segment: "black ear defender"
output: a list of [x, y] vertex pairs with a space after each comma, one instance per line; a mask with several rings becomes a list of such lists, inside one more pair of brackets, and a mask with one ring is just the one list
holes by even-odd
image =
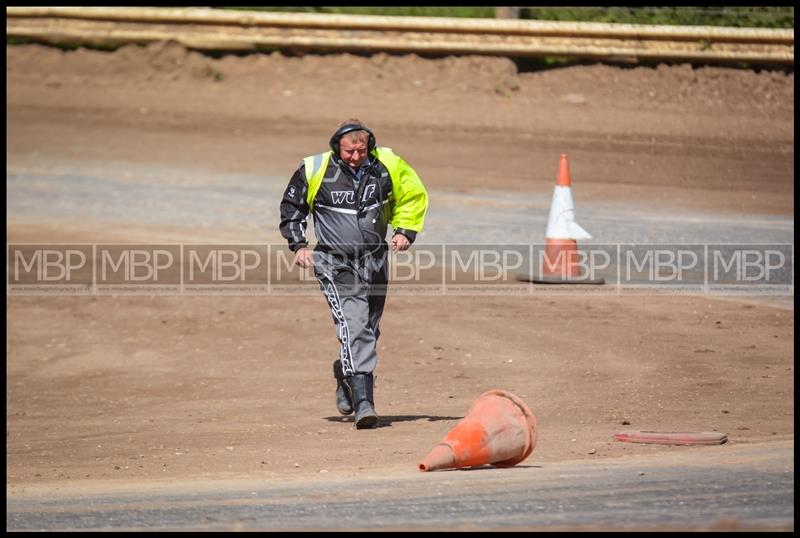
[[337, 156], [340, 154], [340, 141], [343, 136], [348, 133], [362, 130], [367, 132], [369, 136], [368, 143], [368, 152], [372, 152], [376, 146], [376, 139], [374, 134], [370, 129], [365, 126], [357, 124], [346, 124], [339, 128], [332, 136], [329, 143], [331, 148]]

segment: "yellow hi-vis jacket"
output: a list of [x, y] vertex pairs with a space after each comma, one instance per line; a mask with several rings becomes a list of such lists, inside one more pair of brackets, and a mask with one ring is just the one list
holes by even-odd
[[[417, 233], [423, 230], [424, 220], [428, 206], [426, 189], [420, 178], [411, 166], [387, 147], [376, 147], [371, 154], [388, 169], [392, 187], [389, 199], [390, 223], [394, 230], [409, 230]], [[309, 208], [313, 211], [315, 199], [320, 187], [333, 151], [328, 151], [322, 154], [306, 157], [304, 161], [306, 177], [308, 184], [306, 198]]]

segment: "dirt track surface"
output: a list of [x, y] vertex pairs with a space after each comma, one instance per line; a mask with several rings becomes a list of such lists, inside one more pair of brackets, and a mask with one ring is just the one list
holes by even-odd
[[[376, 406], [383, 419], [375, 431], [356, 431], [335, 412], [330, 364], [338, 348], [324, 297], [8, 297], [7, 302], [7, 486], [10, 493], [32, 486], [75, 487], [83, 483], [259, 477], [267, 479], [358, 475], [365, 472], [414, 473], [419, 462], [463, 416], [477, 395], [494, 387], [508, 390], [524, 399], [539, 419], [539, 442], [528, 463], [684, 451], [692, 448], [616, 443], [611, 436], [620, 429], [727, 432], [731, 444], [793, 439], [794, 309], [761, 302], [668, 294], [653, 296], [402, 297], [389, 294], [380, 343]], [[8, 169], [69, 172], [100, 164], [130, 183], [141, 166], [179, 172], [163, 181], [183, 189], [216, 192], [221, 202], [201, 209], [210, 216], [224, 207], [226, 184], [208, 184], [205, 175], [259, 177], [279, 191], [303, 156], [323, 150], [331, 131], [346, 117], [360, 117], [375, 129], [379, 140], [412, 163], [428, 186], [434, 212], [437, 193], [496, 191], [520, 196], [551, 195], [559, 153], [569, 153], [573, 182], [582, 200], [664, 212], [674, 210], [701, 215], [760, 215], [791, 220], [794, 207], [794, 83], [792, 74], [681, 66], [627, 69], [596, 65], [522, 74], [506, 59], [326, 56], [285, 57], [278, 55], [210, 59], [171, 44], [106, 53], [27, 46], [7, 47]], [[125, 242], [190, 241], [278, 242], [275, 198], [259, 226], [244, 230], [224, 223], [208, 229], [169, 221], [169, 210], [131, 219], [97, 218], [88, 212], [54, 212], [67, 186], [29, 207], [15, 201], [16, 190], [9, 190], [7, 242]], [[89, 193], [91, 204], [106, 203]]]

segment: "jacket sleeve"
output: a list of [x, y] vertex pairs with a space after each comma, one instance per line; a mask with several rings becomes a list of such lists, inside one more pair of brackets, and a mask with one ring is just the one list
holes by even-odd
[[294, 252], [308, 245], [305, 233], [309, 212], [309, 207], [306, 198], [308, 187], [304, 165], [301, 164], [290, 179], [280, 204], [280, 231], [283, 237], [287, 240], [290, 250]]
[[398, 157], [397, 166], [398, 178], [392, 177], [394, 201], [393, 214], [391, 223], [394, 233], [400, 233], [407, 237], [412, 243], [415, 239], [417, 233], [423, 230], [424, 220], [428, 205], [428, 198], [425, 186], [413, 168], [401, 158]]

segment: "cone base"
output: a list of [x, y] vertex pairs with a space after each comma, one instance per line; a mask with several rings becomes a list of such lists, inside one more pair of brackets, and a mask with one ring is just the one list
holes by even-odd
[[593, 279], [578, 277], [569, 277], [565, 278], [554, 276], [535, 276], [522, 274], [518, 274], [516, 278], [518, 281], [529, 282], [540, 284], [576, 284], [597, 285], [601, 285], [605, 284], [605, 278]]
[[527, 458], [536, 446], [538, 438], [537, 425], [537, 419], [526, 403], [521, 399], [515, 395], [507, 391], [499, 389], [494, 389], [484, 393], [481, 397], [492, 395], [500, 396], [509, 400], [515, 405], [523, 415], [527, 426], [525, 430], [527, 434], [524, 448], [520, 452], [517, 456], [504, 461], [492, 462], [491, 465], [502, 468], [514, 466]]
[[718, 445], [727, 442], [727, 434], [716, 432], [664, 432], [642, 431], [623, 431], [615, 434], [614, 439], [618, 441], [638, 443], [662, 444], [675, 445]]

